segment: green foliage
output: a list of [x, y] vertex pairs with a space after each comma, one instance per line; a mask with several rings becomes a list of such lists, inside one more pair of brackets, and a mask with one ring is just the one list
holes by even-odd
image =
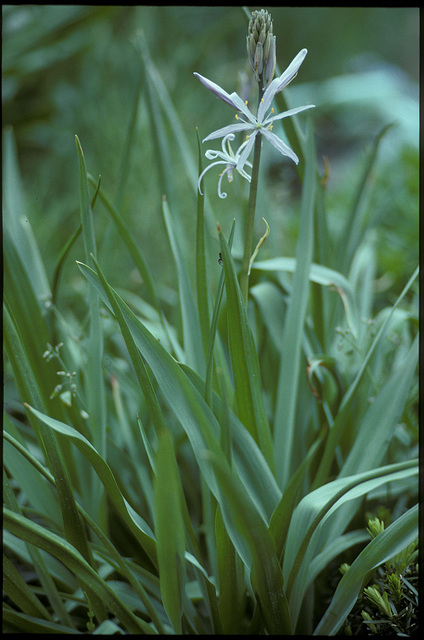
[[[371, 577], [372, 582], [370, 586], [364, 587], [357, 602], [348, 617], [344, 626], [345, 631], [350, 634], [357, 634], [365, 623], [369, 634], [410, 636], [416, 633], [418, 626], [418, 566], [416, 562], [418, 539], [416, 539], [380, 567]], [[367, 531], [374, 540], [384, 532], [384, 523], [376, 517], [368, 521]], [[359, 615], [362, 619], [362, 624]]]
[[[380, 151], [397, 129], [385, 117], [370, 128], [368, 150], [346, 163], [335, 189], [321, 177], [316, 146], [323, 116], [288, 118], [284, 134], [301, 159], [292, 192], [282, 197], [282, 175], [273, 173], [274, 157], [263, 150], [258, 204], [271, 229], [251, 268], [247, 306], [239, 284], [246, 192], [235, 176], [227, 202], [219, 202], [207, 177], [204, 197], [196, 188], [203, 161], [201, 140], [206, 126], [221, 126], [219, 106], [210, 112], [190, 72], [202, 68], [212, 78], [208, 47], [215, 46], [217, 71], [236, 77], [242, 55], [233, 43], [245, 16], [237, 9], [154, 7], [4, 7], [4, 118], [3, 145], [5, 410], [4, 419], [3, 619], [5, 632], [125, 634], [276, 634], [307, 633], [337, 634], [350, 612], [371, 631], [413, 632], [416, 601], [418, 332], [416, 245], [401, 209], [416, 223], [417, 161], [410, 138], [392, 161]], [[331, 599], [314, 617], [307, 616], [318, 582], [336, 560], [344, 569]], [[76, 137], [65, 122], [47, 116], [63, 102], [67, 114], [78, 113]], [[32, 174], [51, 186], [48, 206], [37, 202], [38, 190]], [[384, 507], [362, 527], [358, 522], [376, 499]], [[390, 181], [398, 161], [407, 168], [407, 181]], [[403, 260], [400, 248], [390, 261], [391, 243], [413, 246]], [[327, 96], [341, 121], [344, 113], [335, 91]], [[35, 174], [30, 145], [44, 149]], [[391, 185], [397, 194], [384, 215], [385, 194]], [[115, 42], [124, 36], [131, 37], [114, 61]], [[283, 109], [291, 103], [291, 88], [276, 100]], [[44, 150], [59, 153], [54, 172]], [[145, 20], [143, 35], [133, 27], [141, 14]], [[109, 107], [113, 113], [105, 130], [100, 124]], [[176, 84], [175, 64], [186, 71]], [[159, 46], [164, 27], [171, 36]], [[114, 69], [116, 84], [105, 82]]]

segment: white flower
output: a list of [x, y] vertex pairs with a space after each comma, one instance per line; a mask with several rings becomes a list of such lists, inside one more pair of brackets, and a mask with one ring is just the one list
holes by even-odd
[[243, 118], [236, 114], [237, 123], [224, 127], [213, 132], [206, 137], [203, 142], [243, 131], [247, 132], [246, 141], [243, 145], [243, 149], [239, 156], [236, 169], [240, 171], [246, 162], [253, 147], [256, 136], [259, 132], [282, 154], [289, 157], [298, 165], [299, 160], [297, 156], [289, 146], [285, 143], [272, 131], [274, 122], [314, 107], [316, 105], [310, 105], [294, 108], [276, 115], [273, 108], [270, 109], [272, 101], [277, 93], [287, 86], [296, 75], [307, 53], [307, 49], [302, 49], [283, 73], [272, 81], [266, 89], [260, 102], [256, 117], [250, 110], [247, 105], [236, 92], [229, 94], [218, 85], [197, 73], [194, 73], [204, 85], [219, 98], [234, 108], [244, 116]]
[[[240, 174], [240, 175], [250, 182], [252, 177], [242, 168], [237, 167], [241, 151], [248, 142], [242, 144], [235, 154], [234, 153], [231, 147], [230, 140], [234, 140], [235, 136], [233, 133], [229, 133], [222, 139], [222, 151], [208, 150], [204, 153], [207, 159], [212, 160], [219, 158], [221, 159], [212, 163], [200, 174], [198, 181], [198, 186], [199, 192], [203, 195], [200, 186], [202, 178], [208, 170], [217, 165], [223, 164], [227, 165], [225, 169], [220, 175], [220, 178], [218, 184], [218, 194], [220, 198], [226, 198], [227, 194], [221, 191], [221, 185], [224, 175], [228, 174], [228, 181], [232, 183], [233, 177], [233, 171], [235, 167]], [[250, 167], [252, 166], [250, 162], [246, 161], [245, 163]]]

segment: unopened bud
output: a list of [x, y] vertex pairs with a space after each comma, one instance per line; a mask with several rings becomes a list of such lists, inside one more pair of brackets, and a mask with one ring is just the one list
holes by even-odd
[[268, 56], [263, 58], [267, 59], [264, 76], [265, 82], [265, 87], [269, 85], [272, 80], [274, 76], [276, 64], [276, 36], [273, 36], [270, 41]]
[[271, 77], [275, 68], [275, 38], [273, 35], [273, 25], [271, 15], [265, 10], [253, 11], [249, 24], [247, 40], [247, 52], [249, 61], [252, 68], [255, 73], [255, 77], [258, 83], [262, 75], [266, 69], [266, 79]]
[[263, 47], [261, 42], [258, 42], [256, 46], [255, 54], [254, 67], [255, 77], [258, 82], [261, 76], [263, 72], [264, 61], [263, 54]]

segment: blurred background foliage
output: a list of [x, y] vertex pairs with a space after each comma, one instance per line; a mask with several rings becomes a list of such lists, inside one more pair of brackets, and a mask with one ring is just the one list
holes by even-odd
[[[222, 85], [227, 91], [240, 90], [247, 67], [245, 48], [246, 21], [241, 7], [29, 5], [4, 5], [3, 10], [3, 125], [14, 128], [27, 203], [27, 212], [50, 276], [62, 248], [79, 224], [78, 170], [74, 136], [79, 135], [89, 171], [96, 178], [101, 173], [103, 190], [116, 203], [120, 184], [125, 186], [119, 206], [149, 264], [156, 283], [174, 284], [174, 270], [161, 212], [163, 188], [155, 164], [154, 142], [146, 102], [142, 57], [135, 43], [136, 33], [142, 30], [152, 59], [167, 88], [180, 119], [181, 128], [197, 161], [196, 126], [201, 137], [230, 122], [233, 114], [193, 77], [194, 70]], [[386, 125], [394, 122], [381, 143], [378, 161], [368, 186], [363, 215], [378, 253], [377, 283], [382, 296], [398, 294], [418, 262], [418, 112], [419, 8], [271, 7], [280, 73], [303, 46], [310, 52], [289, 92], [293, 105], [314, 103], [317, 150], [324, 174], [324, 155], [330, 168], [326, 197], [330, 228], [337, 244], [341, 219], [350, 208], [359, 181], [367, 148]], [[295, 166], [268, 147], [263, 159], [259, 199], [271, 228], [271, 235], [260, 256], [295, 255], [300, 188]], [[177, 145], [172, 143], [178, 132], [167, 129], [170, 174], [175, 192], [167, 195], [182, 224], [187, 248], [194, 236], [196, 200], [194, 184], [189, 184]], [[100, 260], [112, 284], [137, 291], [140, 283], [135, 279], [132, 261], [119, 243], [106, 240], [105, 211], [96, 204]], [[235, 179], [226, 201], [218, 200], [213, 169], [204, 183], [220, 222], [227, 223], [241, 211], [239, 194], [247, 195], [246, 185]], [[78, 240], [65, 267], [59, 299], [71, 305], [83, 284], [74, 260], [82, 258], [82, 239]], [[134, 138], [126, 156], [128, 129], [142, 78]]]

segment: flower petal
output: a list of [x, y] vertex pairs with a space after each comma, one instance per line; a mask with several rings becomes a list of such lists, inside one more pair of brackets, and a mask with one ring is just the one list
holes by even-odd
[[230, 94], [223, 89], [218, 85], [205, 77], [194, 71], [194, 75], [199, 78], [203, 85], [215, 94], [219, 98], [228, 104], [232, 107], [241, 112], [252, 122], [254, 117], [250, 110], [240, 96], [235, 92]]
[[258, 110], [258, 119], [260, 122], [268, 110], [275, 95], [283, 89], [296, 75], [307, 53], [307, 49], [304, 48], [300, 51], [287, 68], [282, 74], [271, 82], [264, 93], [263, 97]]
[[305, 106], [297, 107], [283, 112], [281, 113], [266, 119], [263, 123], [263, 126], [266, 126], [271, 123], [277, 120], [295, 115], [305, 110], [316, 107], [314, 106], [316, 105], [307, 105]]
[[199, 78], [203, 85], [215, 94], [219, 98], [231, 106], [236, 108], [229, 94], [217, 84], [209, 80], [205, 77], [201, 75], [194, 71], [194, 75]]
[[225, 160], [220, 161], [214, 162], [209, 165], [203, 170], [198, 179], [198, 189], [201, 195], [203, 195], [200, 186], [202, 179], [208, 170], [217, 165], [222, 164], [227, 164]]
[[[255, 129], [250, 135], [246, 143], [243, 143], [244, 147], [238, 159], [236, 167], [237, 171], [241, 173], [245, 164], [247, 163], [247, 159], [250, 154], [254, 144], [255, 138], [259, 131], [259, 129]], [[238, 155], [238, 151], [237, 153], [236, 155]]]
[[290, 158], [297, 164], [299, 163], [299, 159], [292, 149], [285, 143], [273, 133], [268, 129], [261, 129], [262, 134], [281, 154]]
[[250, 124], [246, 123], [235, 123], [222, 128], [221, 128], [213, 132], [203, 139], [202, 142], [223, 137], [231, 133], [237, 133], [241, 131], [246, 131], [252, 128]]

